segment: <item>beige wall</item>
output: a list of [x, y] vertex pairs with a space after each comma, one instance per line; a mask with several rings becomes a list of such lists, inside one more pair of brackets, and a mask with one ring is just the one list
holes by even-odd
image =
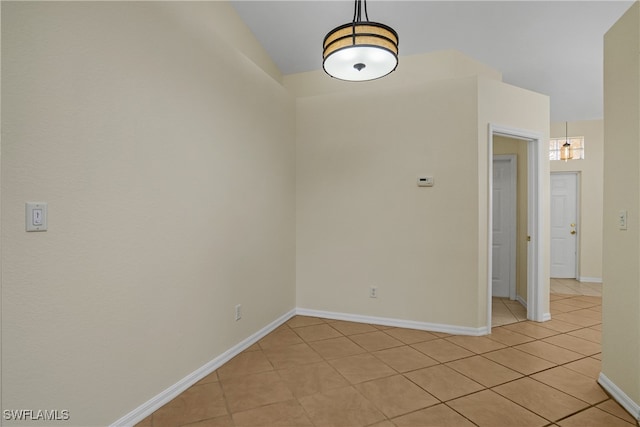
[[[466, 78], [433, 82], [401, 90], [340, 93], [297, 99], [297, 305], [303, 308], [472, 327], [478, 327], [476, 250], [477, 246], [477, 171], [475, 111], [477, 103], [476, 78]], [[417, 188], [416, 181], [420, 174], [433, 175], [436, 185], [431, 188]], [[378, 299], [368, 298], [369, 286], [378, 286]]]
[[[244, 40], [239, 51], [211, 29], [240, 21], [227, 3], [77, 2], [2, 2], [2, 409], [68, 409], [72, 425], [106, 425], [116, 420], [295, 307], [294, 102], [272, 74], [263, 72], [264, 60], [251, 58], [252, 41]], [[25, 233], [26, 201], [43, 201], [49, 204], [49, 231], [42, 233]], [[234, 322], [234, 305], [243, 305], [243, 320]], [[202, 22], [205, 15], [211, 27], [198, 29], [186, 24]]]
[[[603, 326], [602, 373], [636, 404], [636, 409], [640, 406], [640, 174], [640, 5], [637, 1], [605, 36], [604, 51], [604, 137], [606, 142], [604, 157], [604, 187], [603, 310]], [[618, 214], [620, 210], [628, 210], [628, 230], [618, 230]]]
[[527, 282], [528, 214], [528, 149], [526, 141], [500, 136], [495, 136], [493, 140], [493, 155], [510, 154], [516, 155], [517, 170], [516, 223], [516, 297], [520, 300], [526, 302], [527, 298]]
[[[486, 327], [487, 321], [488, 123], [498, 123], [536, 131], [548, 136], [548, 98], [489, 79], [470, 77], [435, 81], [386, 90], [372, 85], [349, 93], [335, 93], [297, 98], [297, 305], [302, 308], [476, 328]], [[434, 188], [417, 188], [415, 179], [422, 174], [434, 176]], [[378, 286], [378, 299], [367, 298], [370, 286]], [[517, 102], [523, 108], [512, 108]]]
[[[569, 136], [585, 136], [585, 158], [581, 160], [561, 161], [550, 161], [551, 172], [579, 172], [580, 187], [579, 200], [580, 204], [578, 266], [578, 279], [588, 281], [602, 281], [602, 226], [604, 144], [604, 120], [583, 121], [569, 122], [568, 127]], [[563, 138], [566, 134], [564, 122], [551, 123], [551, 138]]]

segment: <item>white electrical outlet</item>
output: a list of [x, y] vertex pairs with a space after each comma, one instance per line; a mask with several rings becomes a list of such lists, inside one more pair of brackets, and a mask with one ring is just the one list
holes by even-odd
[[371, 286], [369, 292], [369, 297], [372, 298], [377, 298], [378, 294], [378, 290], [377, 287], [373, 286]]
[[242, 306], [239, 304], [235, 306], [235, 320], [238, 321], [242, 318]]

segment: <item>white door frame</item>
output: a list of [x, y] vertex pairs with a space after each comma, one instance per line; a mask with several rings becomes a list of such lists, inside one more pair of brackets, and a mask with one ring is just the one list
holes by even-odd
[[[509, 184], [509, 197], [512, 202], [508, 218], [509, 238], [510, 249], [509, 256], [509, 300], [516, 300], [516, 275], [517, 229], [517, 219], [516, 215], [517, 211], [517, 157], [513, 154], [507, 154], [503, 155], [493, 155], [493, 160], [509, 161], [509, 167], [512, 180]], [[493, 186], [493, 174], [491, 174], [492, 181]], [[492, 254], [493, 252], [493, 244], [492, 246]]]
[[577, 233], [575, 243], [575, 277], [577, 281], [579, 277], [580, 265], [580, 246], [581, 224], [580, 225], [581, 211], [580, 209], [581, 205], [581, 201], [580, 197], [581, 191], [580, 183], [581, 179], [581, 173], [578, 171], [552, 171], [550, 178], [554, 175], [574, 175], [576, 183], [575, 192], [576, 192], [575, 197], [576, 204], [574, 208], [576, 215], [575, 222], [577, 225]]
[[488, 259], [486, 284], [487, 288], [487, 327], [489, 334], [491, 330], [492, 298], [492, 238], [493, 202], [492, 198], [493, 186], [492, 180], [493, 174], [493, 137], [497, 135], [522, 140], [528, 144], [528, 234], [531, 239], [528, 244], [527, 267], [527, 319], [540, 322], [545, 321], [544, 304], [544, 266], [542, 262], [544, 258], [543, 247], [543, 221], [544, 217], [542, 209], [541, 192], [543, 185], [543, 162], [544, 158], [543, 143], [543, 133], [503, 126], [490, 123], [488, 127], [488, 155], [487, 159], [488, 169], [488, 196], [489, 200], [488, 207], [487, 237], [488, 243], [487, 251]]

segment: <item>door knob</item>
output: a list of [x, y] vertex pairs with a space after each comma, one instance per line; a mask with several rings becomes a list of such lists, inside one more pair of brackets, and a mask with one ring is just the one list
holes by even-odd
[[576, 230], [571, 230], [570, 234], [575, 235], [576, 234]]

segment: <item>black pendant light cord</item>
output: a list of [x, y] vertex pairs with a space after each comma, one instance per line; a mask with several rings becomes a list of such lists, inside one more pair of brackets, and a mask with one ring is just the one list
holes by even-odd
[[356, 40], [356, 24], [362, 22], [362, 4], [364, 1], [364, 6], [365, 18], [367, 22], [369, 21], [366, 0], [355, 0], [354, 13], [352, 24], [352, 31], [353, 43], [355, 46]]
[[355, 0], [354, 15], [353, 22], [354, 24], [358, 22], [358, 23], [362, 21], [361, 16], [362, 18], [362, 4], [364, 1], [364, 6], [365, 20], [369, 22], [366, 0]]

